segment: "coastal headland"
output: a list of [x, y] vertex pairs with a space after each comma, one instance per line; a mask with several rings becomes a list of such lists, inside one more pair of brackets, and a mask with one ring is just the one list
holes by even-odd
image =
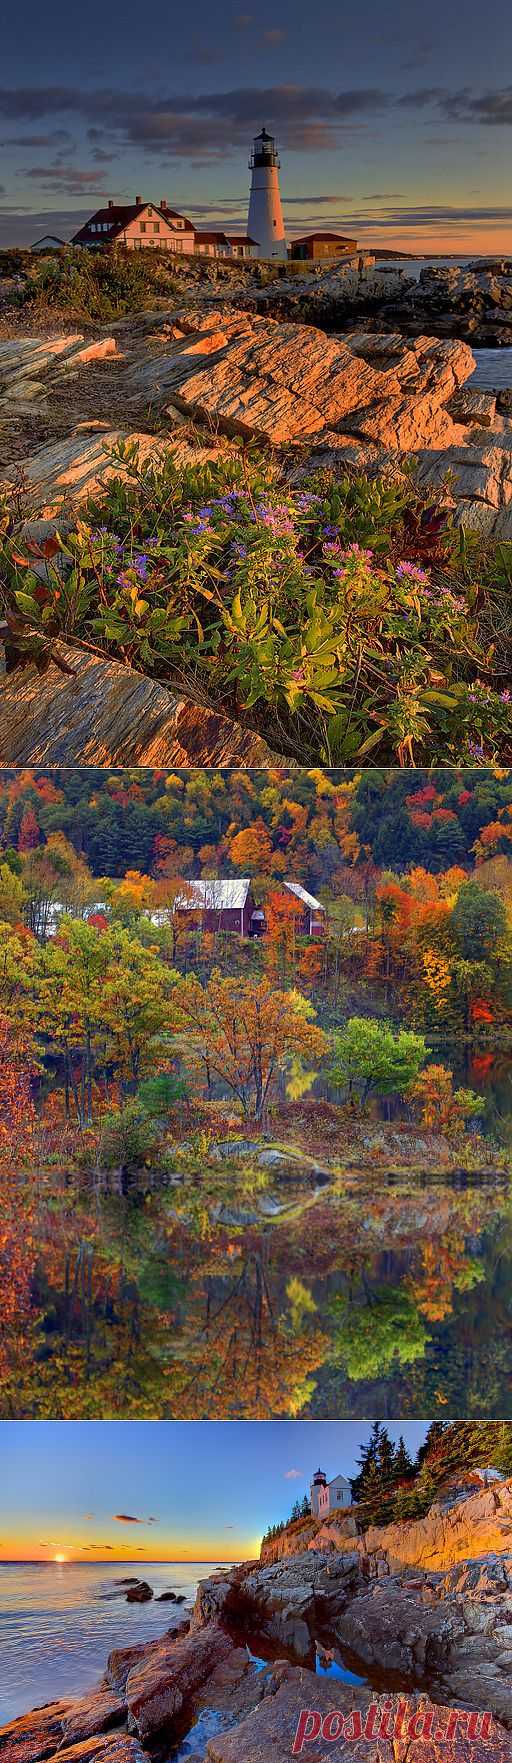
[[[304, 1756], [324, 1758], [328, 1718], [338, 1712], [336, 1757], [365, 1759], [365, 1763], [403, 1763], [411, 1754], [406, 1721], [416, 1720], [414, 1756], [463, 1763], [483, 1757], [504, 1763], [512, 1757], [511, 1625], [512, 1621], [512, 1480], [488, 1466], [454, 1470], [439, 1481], [427, 1514], [386, 1524], [367, 1524], [362, 1507], [337, 1513], [326, 1523], [305, 1520], [283, 1528], [278, 1545], [263, 1545], [260, 1561], [245, 1562], [200, 1582], [193, 1613], [154, 1641], [133, 1645], [110, 1653], [103, 1679], [92, 1694], [77, 1701], [52, 1702], [12, 1722], [0, 1732], [1, 1763], [36, 1763], [56, 1756], [65, 1763], [140, 1763], [169, 1755], [227, 1763], [243, 1756], [244, 1763], [283, 1763], [300, 1748]], [[308, 1709], [321, 1715], [323, 1732], [301, 1721]]]

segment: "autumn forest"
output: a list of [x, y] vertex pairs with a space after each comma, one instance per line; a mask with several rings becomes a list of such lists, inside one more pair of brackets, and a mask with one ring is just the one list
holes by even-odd
[[512, 1094], [512, 772], [472, 771], [293, 772], [36, 771], [0, 772], [0, 1276], [0, 1363], [2, 1417], [265, 1416], [430, 1412], [477, 1413], [484, 1388], [488, 1413], [509, 1414]]

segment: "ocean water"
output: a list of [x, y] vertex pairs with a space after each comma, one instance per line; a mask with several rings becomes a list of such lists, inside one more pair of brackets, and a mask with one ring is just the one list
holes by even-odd
[[[194, 1599], [198, 1581], [215, 1570], [211, 1563], [173, 1563], [57, 1564], [46, 1562], [31, 1564], [0, 1564], [0, 1725], [38, 1705], [61, 1697], [83, 1695], [93, 1688], [104, 1671], [110, 1649], [157, 1638], [173, 1624], [175, 1607], [171, 1602], [157, 1603], [158, 1593], [169, 1590], [185, 1594], [187, 1602], [179, 1607], [178, 1614], [185, 1615]], [[154, 1600], [145, 1604], [127, 1604], [124, 1589], [115, 1582], [125, 1576], [144, 1577], [154, 1590]]]
[[512, 384], [512, 348], [508, 347], [494, 349], [474, 349], [473, 351], [477, 365], [469, 383], [474, 387], [483, 390], [498, 391], [510, 388]]

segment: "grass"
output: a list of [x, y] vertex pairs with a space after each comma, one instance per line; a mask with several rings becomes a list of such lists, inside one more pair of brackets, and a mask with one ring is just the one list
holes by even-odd
[[136, 449], [121, 445], [117, 452], [122, 473], [85, 507], [70, 533], [50, 539], [42, 549], [20, 541], [19, 500], [14, 491], [0, 514], [0, 589], [14, 662], [29, 654], [46, 666], [60, 640], [86, 646], [181, 689], [196, 702], [225, 713], [264, 735], [274, 749], [302, 763], [335, 765], [374, 761], [401, 765], [488, 764], [512, 759], [510, 664], [512, 545], [489, 545], [453, 525], [447, 508], [421, 499], [408, 473], [397, 482], [318, 472], [291, 489], [285, 471], [241, 447], [215, 465], [178, 469], [170, 451], [163, 462], [139, 464]]

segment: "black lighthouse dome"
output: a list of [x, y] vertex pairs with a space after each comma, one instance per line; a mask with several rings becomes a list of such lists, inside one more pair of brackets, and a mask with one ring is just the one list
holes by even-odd
[[249, 163], [249, 168], [274, 166], [280, 169], [280, 162], [274, 137], [263, 127], [259, 135], [255, 136]]

